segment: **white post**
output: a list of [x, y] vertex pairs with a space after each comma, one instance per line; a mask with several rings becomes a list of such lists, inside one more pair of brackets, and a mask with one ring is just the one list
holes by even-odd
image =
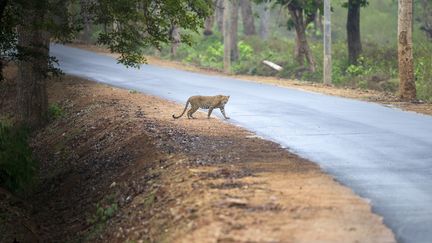
[[323, 80], [324, 84], [329, 85], [332, 83], [332, 70], [331, 49], [331, 15], [330, 4], [331, 0], [324, 0], [324, 41], [324, 51], [323, 76]]

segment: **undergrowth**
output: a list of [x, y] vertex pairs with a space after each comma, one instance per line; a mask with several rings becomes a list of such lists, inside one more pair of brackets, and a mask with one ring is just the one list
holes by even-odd
[[28, 139], [29, 133], [27, 129], [23, 128], [14, 128], [6, 122], [0, 120], [0, 186], [5, 188], [12, 192], [19, 193], [23, 193], [31, 186], [34, 181], [37, 165], [37, 161], [33, 158], [31, 149], [28, 144]]
[[[254, 36], [245, 38], [240, 35], [238, 44], [239, 54], [239, 60], [232, 62], [232, 71], [237, 74], [243, 74], [269, 76], [275, 76], [283, 78], [304, 80], [315, 82], [322, 82], [323, 47], [321, 41], [309, 39], [309, 44], [317, 63], [317, 72], [311, 73], [306, 68], [298, 65], [295, 60], [293, 51], [295, 46], [294, 39], [274, 37], [266, 41]], [[382, 45], [367, 40], [363, 43], [363, 52], [356, 65], [349, 65], [346, 42], [336, 40], [332, 45], [332, 60], [333, 64], [332, 75], [332, 81], [335, 86], [377, 90], [394, 93], [398, 93], [398, 69], [397, 48], [396, 44], [389, 43]], [[194, 46], [181, 45], [178, 50], [175, 59], [190, 64], [211, 69], [223, 71], [223, 46], [221, 36], [217, 31], [214, 35], [207, 37], [198, 34], [194, 35]], [[432, 42], [424, 37], [416, 36], [414, 42], [415, 76], [419, 99], [426, 101], [432, 101], [432, 71]], [[168, 45], [159, 51], [149, 49], [146, 54], [156, 54], [166, 59], [173, 58], [170, 54]], [[282, 71], [278, 72], [264, 65], [262, 60], [268, 60], [284, 67]]]

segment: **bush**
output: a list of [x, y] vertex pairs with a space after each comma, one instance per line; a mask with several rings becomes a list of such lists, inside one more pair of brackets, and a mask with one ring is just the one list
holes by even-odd
[[48, 116], [50, 120], [54, 120], [60, 118], [64, 116], [64, 112], [62, 108], [56, 103], [52, 103], [48, 108]]
[[25, 129], [16, 129], [0, 121], [0, 185], [13, 192], [21, 192], [26, 190], [32, 181], [33, 181], [37, 166], [36, 162], [32, 156], [32, 152], [27, 142], [28, 138], [28, 131]]

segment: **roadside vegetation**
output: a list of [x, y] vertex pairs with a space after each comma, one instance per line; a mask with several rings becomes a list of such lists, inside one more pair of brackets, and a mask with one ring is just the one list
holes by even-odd
[[[333, 4], [332, 24], [333, 34], [332, 53], [333, 66], [332, 73], [332, 84], [339, 87], [370, 89], [397, 94], [399, 88], [397, 42], [397, 2], [389, 0], [372, 1], [366, 6], [361, 9], [362, 52], [358, 59], [356, 64], [349, 64], [345, 30], [346, 16], [346, 9], [337, 1]], [[277, 5], [272, 5], [270, 17], [270, 35], [266, 40], [257, 35], [250, 36], [244, 35], [240, 22], [238, 31], [239, 39], [237, 45], [240, 58], [232, 62], [232, 72], [236, 74], [242, 74], [268, 76], [316, 82], [322, 82], [323, 72], [323, 55], [322, 34], [312, 22], [307, 27], [307, 34], [310, 48], [316, 62], [316, 72], [311, 72], [296, 61], [294, 52], [295, 46], [295, 33], [289, 25], [289, 17], [286, 9]], [[180, 44], [174, 56], [171, 51], [171, 45], [165, 45], [161, 49], [147, 48], [145, 54], [158, 56], [164, 59], [170, 59], [214, 70], [223, 71], [223, 64], [224, 50], [222, 34], [215, 24], [212, 29], [213, 35], [204, 35], [200, 33], [191, 33], [193, 45]], [[432, 48], [432, 40], [421, 29], [423, 25], [421, 16], [417, 16], [414, 28], [413, 38], [414, 46], [414, 69], [418, 100], [432, 103]], [[262, 60], [268, 60], [283, 67], [282, 71], [278, 72], [264, 65]], [[423, 12], [419, 8], [418, 15]], [[256, 21], [260, 21], [259, 16]]]
[[14, 127], [8, 122], [4, 121], [0, 121], [0, 187], [3, 187], [12, 192], [23, 194], [29, 189], [31, 184], [35, 181], [35, 175], [37, 168], [37, 161], [33, 158], [31, 149], [28, 144], [29, 133], [28, 129]]

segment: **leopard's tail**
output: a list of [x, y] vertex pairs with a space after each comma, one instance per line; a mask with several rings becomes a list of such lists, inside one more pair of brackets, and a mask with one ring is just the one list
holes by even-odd
[[177, 119], [183, 116], [186, 111], [188, 106], [190, 102], [189, 98], [186, 103], [185, 107], [183, 111], [179, 116], [175, 116], [173, 113], [172, 117], [175, 119]]

